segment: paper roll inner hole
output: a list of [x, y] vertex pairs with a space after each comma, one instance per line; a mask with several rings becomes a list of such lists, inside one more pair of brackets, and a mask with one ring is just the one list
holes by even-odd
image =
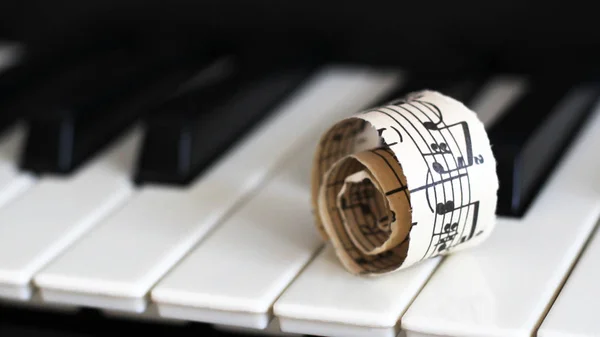
[[393, 213], [389, 208], [385, 198], [366, 171], [360, 171], [345, 178], [345, 183], [338, 196], [338, 202], [342, 216], [345, 220], [349, 237], [357, 247], [365, 254], [373, 254], [375, 249], [384, 244], [389, 238], [391, 234], [391, 224], [394, 217]]
[[[396, 184], [389, 185], [389, 179], [394, 179], [398, 173], [406, 183], [400, 165], [387, 149], [382, 148], [354, 154], [338, 161], [329, 169], [321, 186], [319, 201], [321, 205], [319, 212], [329, 236], [337, 248], [336, 253], [348, 269], [357, 274], [380, 274], [395, 270], [400, 266], [406, 258], [410, 242], [409, 235], [411, 214], [410, 205], [404, 193], [398, 193], [387, 196], [384, 191], [396, 188]], [[372, 223], [377, 223], [374, 227], [379, 232], [390, 227], [389, 233], [380, 233], [379, 240], [373, 242], [373, 236], [363, 234], [358, 227], [358, 222], [364, 214], [360, 206], [352, 206], [351, 202], [355, 197], [360, 201], [365, 196], [373, 196], [369, 202], [371, 208], [367, 213], [374, 213]], [[375, 175], [373, 168], [378, 168], [380, 172]], [[390, 200], [395, 201], [396, 207], [392, 207]], [[380, 164], [388, 162], [391, 166]], [[389, 220], [384, 219], [387, 213]], [[376, 211], [377, 207], [384, 211]]]

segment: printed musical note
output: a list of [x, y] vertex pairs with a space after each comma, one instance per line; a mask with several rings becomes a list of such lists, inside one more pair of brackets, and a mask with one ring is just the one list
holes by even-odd
[[440, 252], [449, 248], [451, 243], [454, 239], [458, 232], [459, 224], [456, 222], [451, 224], [447, 223], [444, 227], [442, 233], [439, 233], [440, 237], [436, 245], [437, 247], [437, 252]]
[[[473, 206], [473, 219], [471, 224], [471, 228], [467, 240], [469, 240], [473, 238], [477, 226], [479, 211], [480, 200], [469, 204]], [[480, 234], [482, 233], [478, 233], [478, 235]]]
[[441, 142], [441, 143], [438, 144], [434, 143], [430, 144], [430, 147], [435, 154], [447, 154], [451, 153], [446, 143]]
[[[442, 232], [436, 234], [441, 237], [436, 245], [438, 252], [445, 250], [466, 242], [470, 240], [475, 236], [482, 234], [482, 231], [475, 234], [477, 227], [480, 201], [476, 201], [457, 207], [455, 210], [467, 208], [471, 211], [472, 207], [471, 222], [467, 224], [468, 218], [464, 217], [459, 225], [458, 221], [451, 224], [445, 224]], [[463, 228], [463, 233], [466, 228], [468, 230], [468, 234], [461, 237], [459, 241], [452, 243], [458, 233], [459, 226]]]
[[457, 167], [453, 169], [448, 168], [444, 168], [443, 165], [438, 162], [434, 162], [431, 167], [438, 173], [442, 174], [460, 170], [469, 167], [473, 165], [473, 157], [472, 142], [468, 124], [465, 122], [459, 122], [453, 124], [441, 126], [438, 124], [428, 124], [428, 129], [437, 131], [448, 130], [452, 134], [457, 136], [459, 135], [449, 130], [451, 128], [459, 126], [462, 132], [460, 134], [465, 141], [466, 163], [465, 160], [465, 156], [456, 156]]
[[[381, 128], [377, 130], [379, 136], [382, 141], [384, 146], [393, 146], [399, 143], [404, 141], [401, 133], [396, 127], [392, 126], [389, 129], [393, 130], [393, 133], [386, 132], [384, 131], [388, 131], [388, 128]], [[392, 141], [390, 143], [390, 140], [394, 140]], [[386, 133], [384, 136], [384, 132]]]
[[423, 123], [423, 125], [426, 129], [431, 130], [436, 130], [438, 127], [438, 125], [444, 123], [444, 119], [440, 109], [434, 104], [429, 103], [431, 102], [426, 102], [421, 100], [415, 99], [414, 101], [419, 103], [427, 107], [432, 114], [433, 114], [434, 118], [436, 118], [439, 120], [437, 122], [431, 121], [427, 121]]
[[441, 202], [437, 204], [436, 211], [437, 213], [441, 215], [451, 212], [455, 210], [454, 203], [452, 200], [450, 200], [443, 203]]

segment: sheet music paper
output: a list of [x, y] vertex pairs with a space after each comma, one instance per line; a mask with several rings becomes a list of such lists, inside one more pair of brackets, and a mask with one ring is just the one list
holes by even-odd
[[476, 114], [459, 101], [434, 91], [425, 90], [412, 93], [401, 99], [357, 114], [333, 125], [322, 137], [315, 155], [312, 176], [312, 202], [317, 228], [326, 240], [331, 240], [340, 261], [350, 273], [365, 275], [380, 275], [409, 267], [422, 260], [472, 247], [482, 242], [492, 233], [495, 223], [498, 183], [495, 160], [485, 128]]

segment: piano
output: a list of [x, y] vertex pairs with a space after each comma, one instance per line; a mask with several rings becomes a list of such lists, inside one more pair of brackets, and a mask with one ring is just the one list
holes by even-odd
[[[600, 81], [591, 70], [533, 67], [528, 71], [502, 68], [480, 55], [466, 59], [458, 58], [425, 67], [334, 57], [322, 50], [233, 49], [218, 45], [191, 49], [148, 44], [136, 47], [109, 44], [92, 52], [73, 52], [53, 58], [28, 50], [28, 45], [8, 40], [0, 44], [0, 336], [109, 336], [133, 333], [169, 336], [337, 336], [341, 337], [510, 336], [599, 336], [600, 326], [594, 310], [600, 276], [595, 268], [600, 255], [600, 234], [596, 229], [600, 214]], [[453, 255], [430, 259], [406, 270], [377, 278], [356, 277], [343, 270], [330, 245], [322, 241], [313, 225], [310, 204], [310, 168], [317, 141], [324, 130], [341, 118], [423, 88], [436, 89], [461, 101], [476, 112], [487, 129], [498, 164], [500, 184], [496, 230], [483, 245]]]

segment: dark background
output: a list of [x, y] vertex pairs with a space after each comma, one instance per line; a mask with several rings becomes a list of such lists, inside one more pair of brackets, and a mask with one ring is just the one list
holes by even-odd
[[349, 62], [388, 64], [416, 67], [435, 67], [441, 69], [460, 63], [483, 62], [497, 68], [518, 71], [551, 71], [557, 67], [568, 70], [573, 67], [600, 69], [600, 31], [594, 1], [470, 0], [464, 1], [436, 0], [429, 1], [399, 0], [337, 1], [327, 0], [245, 0], [55, 0], [51, 1], [31, 0], [4, 1], [0, 5], [0, 33], [6, 37], [27, 43], [37, 55], [54, 56], [72, 49], [79, 52], [117, 41], [172, 45], [202, 48], [212, 44], [222, 44], [232, 48], [260, 50], [266, 53], [284, 47], [294, 50], [318, 49], [327, 53], [334, 59]]

